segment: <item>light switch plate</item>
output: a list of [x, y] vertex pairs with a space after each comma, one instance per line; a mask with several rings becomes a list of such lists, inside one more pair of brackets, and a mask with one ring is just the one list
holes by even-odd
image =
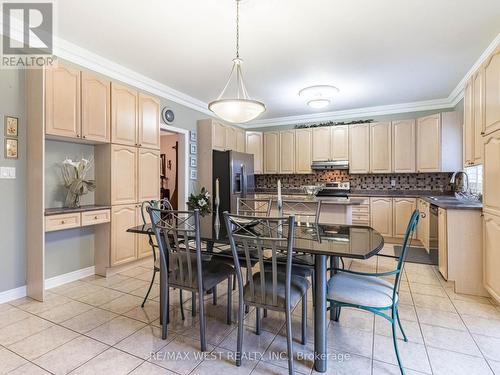
[[14, 167], [0, 167], [0, 178], [3, 179], [15, 179], [16, 175], [16, 168]]

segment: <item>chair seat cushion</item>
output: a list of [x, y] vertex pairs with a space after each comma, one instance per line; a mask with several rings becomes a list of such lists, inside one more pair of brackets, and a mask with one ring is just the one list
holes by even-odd
[[[393, 284], [381, 278], [372, 276], [358, 275], [340, 271], [336, 274], [328, 281], [327, 292], [327, 299], [339, 302], [370, 307], [383, 308], [392, 306]], [[397, 303], [397, 294], [395, 303]]]
[[[211, 289], [229, 277], [229, 275], [234, 275], [234, 268], [229, 265], [214, 258], [208, 261], [202, 261], [202, 271], [203, 289], [206, 291]], [[169, 282], [179, 287], [197, 288], [197, 275], [196, 260], [192, 260], [192, 279], [188, 281], [188, 272], [187, 263], [183, 267], [183, 276], [181, 279], [180, 268], [175, 268], [169, 275]]]
[[[308, 277], [312, 276], [313, 272], [313, 268], [309, 266], [304, 265], [300, 264], [292, 264], [292, 274], [295, 275], [303, 277]], [[286, 273], [286, 264], [281, 263], [277, 263], [277, 271], [281, 273]], [[272, 272], [272, 263], [268, 262], [264, 264], [264, 267], [266, 271]]]
[[[276, 301], [273, 300], [273, 277], [272, 272], [264, 272], [264, 294], [263, 296], [261, 285], [261, 272], [257, 272], [252, 276], [254, 287], [253, 292], [250, 282], [247, 282], [243, 290], [243, 296], [246, 304], [258, 304], [279, 307], [284, 309], [286, 305], [285, 300], [285, 293], [286, 275], [283, 273], [277, 273], [276, 292]], [[291, 279], [290, 296], [290, 304], [292, 308], [298, 303], [309, 287], [309, 281], [303, 277], [295, 275], [292, 275]]]

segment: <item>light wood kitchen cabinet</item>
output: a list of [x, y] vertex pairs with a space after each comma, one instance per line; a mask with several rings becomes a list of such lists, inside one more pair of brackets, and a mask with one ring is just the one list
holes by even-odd
[[484, 64], [484, 127], [483, 132], [486, 134], [490, 134], [495, 131], [500, 129], [500, 47], [497, 48]]
[[426, 249], [429, 251], [430, 247], [430, 204], [422, 199], [418, 199], [417, 206], [420, 212], [421, 216], [418, 223], [417, 230], [417, 237]]
[[352, 211], [352, 224], [355, 225], [370, 226], [370, 215], [371, 217], [370, 208], [370, 197], [356, 197], [357, 199], [361, 199], [362, 203], [358, 205], [353, 205], [351, 209]]
[[81, 71], [81, 133], [83, 139], [99, 142], [109, 143], [111, 138], [111, 107], [111, 85], [110, 80], [101, 77], [86, 71]]
[[340, 126], [331, 126], [331, 160], [337, 161], [348, 160], [349, 156], [349, 129], [347, 125]]
[[263, 137], [264, 143], [264, 174], [278, 174], [279, 172], [280, 150], [279, 143], [279, 132], [266, 132]]
[[138, 96], [137, 91], [129, 87], [113, 82], [111, 84], [111, 138], [113, 143], [132, 146], [136, 146], [138, 143], [137, 120], [138, 122]]
[[464, 166], [468, 166], [473, 165], [474, 155], [474, 149], [475, 143], [474, 138], [474, 127], [473, 94], [473, 88], [472, 83], [469, 79], [465, 87], [464, 94], [464, 144], [463, 148], [464, 158]]
[[138, 225], [138, 213], [137, 215], [138, 208], [136, 203], [132, 205], [127, 205], [113, 206], [111, 212], [111, 245], [110, 260], [111, 266], [114, 266], [129, 262], [137, 259], [137, 254], [136, 250], [137, 246], [137, 237], [135, 234], [127, 232], [128, 229], [134, 226]]
[[136, 202], [142, 202], [148, 200], [155, 200], [159, 199], [160, 177], [159, 173], [160, 167], [160, 152], [155, 150], [143, 149], [142, 148], [138, 150], [138, 197]]
[[299, 174], [308, 174], [312, 173], [311, 167], [312, 161], [312, 129], [297, 129], [295, 132], [295, 172]]
[[235, 128], [231, 126], [226, 126], [225, 129], [225, 137], [226, 141], [225, 148], [227, 150], [237, 150], [237, 133], [236, 128]]
[[139, 93], [138, 98], [138, 146], [147, 148], [158, 149], [160, 148], [160, 102], [155, 98], [145, 94]]
[[245, 131], [242, 129], [236, 129], [236, 151], [244, 153], [246, 149], [246, 138]]
[[291, 174], [295, 173], [295, 132], [296, 131], [292, 130], [279, 131], [279, 151], [279, 159], [280, 165], [279, 169], [281, 174]]
[[458, 119], [457, 112], [451, 111], [427, 116], [417, 119], [416, 129], [417, 139], [417, 173], [444, 172], [454, 172], [462, 169], [463, 163], [463, 131], [461, 121]]
[[212, 148], [217, 150], [224, 151], [226, 148], [226, 129], [224, 125], [216, 121], [211, 120], [212, 128]]
[[357, 124], [349, 126], [349, 172], [352, 174], [366, 174], [370, 172], [370, 124]]
[[498, 302], [500, 302], [500, 275], [499, 271], [500, 259], [500, 216], [485, 213], [483, 219], [483, 233], [484, 257], [483, 261], [484, 273], [484, 286], [491, 296]]
[[436, 114], [417, 119], [417, 172], [421, 173], [428, 172], [439, 172], [441, 164], [441, 119], [439, 114]]
[[445, 280], [448, 280], [448, 255], [447, 232], [447, 215], [445, 209], [439, 208], [438, 211], [438, 268], [441, 274]]
[[312, 157], [313, 161], [327, 161], [331, 159], [331, 132], [330, 127], [319, 127], [312, 129]]
[[489, 135], [484, 138], [484, 147], [483, 186], [483, 203], [484, 211], [496, 215], [500, 215], [500, 187], [499, 189], [500, 181], [500, 130]]
[[392, 198], [380, 197], [372, 198], [370, 200], [371, 222], [371, 226], [383, 236], [386, 237], [393, 237], [393, 217]]
[[[473, 164], [476, 165], [482, 164], [483, 154], [483, 141], [482, 136], [484, 132], [484, 70], [480, 69], [472, 78], [473, 98], [473, 134], [474, 138], [473, 145]], [[500, 101], [496, 104], [500, 105]]]
[[78, 138], [81, 138], [81, 104], [80, 100], [81, 94], [80, 83], [80, 70], [69, 66], [61, 65], [57, 67], [45, 69], [45, 132], [49, 135]]
[[137, 183], [138, 149], [134, 147], [113, 144], [111, 147], [111, 205], [124, 204], [131, 204], [137, 202]]
[[392, 161], [394, 173], [414, 173], [416, 169], [416, 146], [415, 123], [415, 119], [409, 119], [405, 120], [392, 121]]
[[370, 144], [369, 148], [370, 152], [370, 169], [371, 173], [392, 173], [392, 128], [390, 122], [379, 122], [370, 124]]
[[254, 174], [263, 174], [263, 132], [246, 132], [246, 152], [254, 155]]
[[411, 216], [416, 208], [416, 198], [393, 198], [393, 238], [404, 238], [409, 220], [410, 220]]

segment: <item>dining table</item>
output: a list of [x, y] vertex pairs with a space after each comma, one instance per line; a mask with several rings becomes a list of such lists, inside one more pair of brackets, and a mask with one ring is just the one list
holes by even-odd
[[[334, 319], [339, 312], [334, 309], [333, 305], [328, 306], [327, 296], [327, 280], [339, 266], [339, 260], [348, 258], [362, 260], [368, 259], [377, 254], [384, 247], [384, 240], [381, 234], [374, 229], [367, 226], [320, 223], [318, 224], [296, 225], [294, 231], [294, 252], [298, 255], [293, 258], [300, 263], [309, 265], [314, 268], [315, 287], [314, 324], [314, 367], [317, 372], [326, 372], [328, 359], [327, 342], [328, 307], [330, 311], [329, 318]], [[229, 240], [225, 225], [211, 215], [200, 218], [200, 233], [202, 242], [206, 244], [202, 251], [221, 257], [232, 257], [232, 253], [229, 249]], [[143, 235], [153, 235], [151, 223], [128, 228], [127, 232]], [[160, 299], [165, 298], [168, 287], [168, 279], [165, 271], [160, 269]], [[333, 268], [328, 273], [330, 264]]]

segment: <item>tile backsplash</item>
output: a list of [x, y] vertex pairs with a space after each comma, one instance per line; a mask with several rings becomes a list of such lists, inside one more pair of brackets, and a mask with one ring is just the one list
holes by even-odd
[[[331, 171], [320, 171], [310, 174], [290, 174], [276, 175], [270, 174], [256, 175], [256, 186], [257, 190], [273, 189], [277, 187], [277, 180], [280, 179], [284, 189], [294, 189], [299, 188], [304, 185], [313, 185], [319, 183], [324, 183], [338, 181], [350, 181], [352, 190], [409, 190], [446, 191], [451, 191], [451, 187], [449, 183], [452, 173], [446, 173], [388, 174], [349, 174], [347, 170], [333, 170]], [[391, 180], [395, 180], [395, 185], [391, 186]]]

